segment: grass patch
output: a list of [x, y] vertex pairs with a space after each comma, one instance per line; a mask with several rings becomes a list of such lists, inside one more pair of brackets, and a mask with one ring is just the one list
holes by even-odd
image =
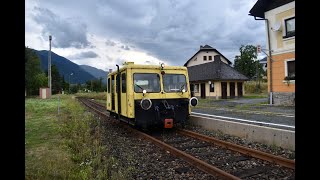
[[260, 93], [256, 94], [252, 93], [250, 94], [246, 94], [242, 97], [248, 99], [252, 99], [265, 98], [269, 97], [268, 96], [268, 94], [266, 93]]
[[76, 93], [75, 96], [90, 98], [92, 98], [98, 100], [102, 100], [106, 101], [106, 92], [92, 92], [90, 93]]
[[268, 89], [268, 87], [267, 82], [260, 82], [260, 83], [256, 81], [247, 81], [243, 83], [245, 84], [244, 85], [245, 93], [251, 94], [252, 93], [267, 93]]
[[246, 110], [252, 108], [252, 106], [255, 106], [251, 104], [239, 104], [241, 105], [237, 105], [236, 104], [235, 109], [240, 110]]
[[74, 165], [72, 161], [70, 160], [68, 152], [63, 148], [63, 143], [61, 140], [60, 142], [61, 136], [59, 133], [59, 127], [57, 123], [57, 100], [55, 98], [46, 100], [38, 99], [26, 99], [25, 104], [25, 174], [25, 179], [52, 179], [69, 178], [69, 172], [72, 171]]
[[96, 99], [96, 101], [100, 103], [105, 105], [106, 104], [106, 100]]
[[92, 114], [85, 111], [84, 107], [76, 100], [67, 95], [60, 95], [60, 113], [58, 116], [58, 97], [53, 95], [51, 99], [42, 99], [28, 98], [25, 102], [25, 175], [25, 179], [128, 179], [128, 171], [125, 169], [121, 169], [121, 172], [111, 170], [117, 160], [108, 155], [108, 147], [102, 144], [104, 130], [98, 119], [94, 118]]

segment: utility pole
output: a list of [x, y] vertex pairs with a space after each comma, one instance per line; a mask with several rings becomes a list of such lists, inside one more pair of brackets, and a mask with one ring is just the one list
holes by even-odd
[[69, 76], [69, 95], [70, 93], [70, 89], [71, 85], [70, 76], [74, 75], [73, 74], [72, 72]]
[[51, 73], [51, 43], [52, 37], [53, 36], [49, 35], [49, 48], [48, 63], [48, 80], [49, 92], [49, 96], [53, 95], [52, 94], [52, 89], [51, 84], [52, 86]]
[[259, 93], [260, 92], [260, 88], [258, 84], [258, 75], [259, 77], [258, 70], [258, 66], [259, 60], [257, 59], [255, 63], [256, 63], [256, 92]]
[[256, 85], [255, 92], [258, 93], [258, 88], [259, 90], [258, 86], [258, 82], [257, 84], [258, 78], [258, 61], [259, 63], [258, 57], [258, 53], [261, 53], [261, 46], [259, 45], [257, 45], [256, 57], [254, 63], [255, 61], [256, 69], [255, 75], [256, 73], [255, 77], [256, 76], [255, 78], [256, 82], [255, 83]]

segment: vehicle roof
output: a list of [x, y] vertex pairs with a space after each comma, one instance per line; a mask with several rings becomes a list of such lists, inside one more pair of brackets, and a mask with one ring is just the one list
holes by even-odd
[[[161, 66], [159, 65], [147, 65], [135, 64], [128, 62], [130, 63], [125, 63], [120, 69], [119, 67], [119, 71], [123, 71], [122, 70], [130, 68], [131, 69], [147, 69], [160, 70], [186, 70], [188, 69], [184, 66], [167, 66], [165, 65], [163, 69], [161, 69]], [[112, 75], [117, 73], [117, 70], [115, 70], [108, 74], [108, 75]]]

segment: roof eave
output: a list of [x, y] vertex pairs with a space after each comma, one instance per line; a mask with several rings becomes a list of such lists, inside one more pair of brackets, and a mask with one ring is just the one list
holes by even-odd
[[276, 8], [294, 1], [296, 0], [258, 0], [254, 5], [249, 12], [250, 17], [251, 16], [254, 16], [256, 20], [256, 17], [265, 18], [265, 12]]
[[194, 80], [190, 80], [191, 82], [200, 81], [206, 81], [210, 80], [217, 81], [247, 81], [250, 79], [227, 79], [213, 78], [208, 78], [206, 79], [200, 79]]
[[258, 18], [260, 18], [265, 19], [265, 15], [264, 14], [262, 15], [257, 15], [249, 14], [247, 15], [253, 16], [256, 21], [258, 16]]

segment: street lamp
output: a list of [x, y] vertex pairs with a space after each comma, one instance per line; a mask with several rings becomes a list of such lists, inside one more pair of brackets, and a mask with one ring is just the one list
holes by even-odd
[[69, 95], [70, 93], [70, 89], [71, 85], [70, 80], [70, 76], [74, 75], [73, 74], [72, 72], [69, 76]]

